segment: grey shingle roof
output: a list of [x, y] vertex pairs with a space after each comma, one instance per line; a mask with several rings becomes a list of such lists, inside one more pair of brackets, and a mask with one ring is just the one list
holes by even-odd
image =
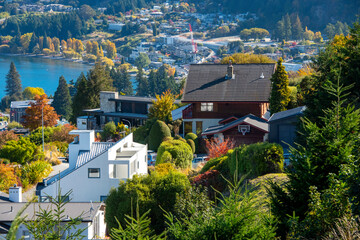
[[112, 146], [115, 144], [111, 142], [107, 143], [108, 142], [95, 142], [91, 144], [91, 148], [90, 151], [79, 151], [79, 152], [76, 164], [76, 168], [78, 168], [80, 167], [89, 161], [93, 159], [104, 152]]
[[[35, 100], [27, 100], [23, 101], [12, 101], [10, 107], [11, 108], [26, 108], [30, 106], [30, 102], [31, 103], [35, 102]], [[54, 99], [49, 99], [49, 100], [48, 104], [52, 104], [53, 100]]]
[[305, 110], [306, 108], [306, 106], [303, 106], [299, 107], [292, 109], [276, 113], [275, 113], [270, 117], [269, 122], [270, 122], [282, 119], [293, 116], [302, 114]]
[[211, 135], [223, 132], [236, 126], [242, 123], [246, 123], [266, 132], [269, 132], [269, 125], [267, 121], [251, 114], [249, 114], [229, 123], [224, 125], [219, 125], [210, 127], [205, 130], [202, 134], [203, 135]]
[[[275, 69], [275, 63], [269, 63], [267, 64], [234, 64], [233, 66], [235, 78], [231, 79], [226, 78], [227, 69], [228, 65], [224, 64], [197, 64], [191, 65], [184, 92], [183, 102], [197, 102], [201, 101], [206, 102], [222, 102], [220, 101], [231, 102], [237, 101], [246, 102], [268, 102], [270, 94], [271, 84], [270, 79]], [[263, 74], [264, 78], [259, 78]]]
[[[63, 216], [69, 216], [69, 218], [74, 218], [82, 215], [82, 222], [88, 222], [94, 219], [95, 215], [102, 205], [102, 203], [75, 202], [68, 202], [65, 206]], [[24, 207], [26, 203], [21, 203], [8, 202], [4, 203], [1, 203], [0, 208], [0, 222], [10, 222], [14, 220], [18, 211]], [[54, 205], [50, 203], [31, 203], [25, 210], [22, 215], [23, 216], [27, 215], [26, 219], [33, 219], [36, 212], [39, 211], [39, 206], [43, 209], [54, 209]]]

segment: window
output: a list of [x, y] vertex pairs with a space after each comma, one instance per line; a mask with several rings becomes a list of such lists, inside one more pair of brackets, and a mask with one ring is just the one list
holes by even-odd
[[88, 171], [88, 177], [91, 178], [100, 178], [100, 168], [89, 168]]
[[213, 103], [201, 103], [201, 111], [213, 111]]
[[124, 179], [128, 178], [128, 164], [109, 164], [109, 178], [114, 179]]
[[69, 202], [70, 200], [70, 196], [68, 195], [63, 195], [65, 196], [61, 196], [62, 201], [65, 202]]

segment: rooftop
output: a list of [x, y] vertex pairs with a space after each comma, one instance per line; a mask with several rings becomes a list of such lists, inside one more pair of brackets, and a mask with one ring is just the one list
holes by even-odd
[[183, 102], [268, 102], [269, 96], [270, 96], [271, 84], [270, 79], [275, 69], [275, 63], [266, 63], [262, 64], [233, 64], [233, 70], [234, 78], [228, 78], [226, 77], [228, 66], [227, 64], [191, 64], [189, 74], [187, 79], [184, 93]]
[[271, 122], [286, 118], [303, 114], [303, 113], [306, 109], [306, 106], [303, 106], [295, 108], [280, 112], [275, 113], [270, 117], [269, 122]]

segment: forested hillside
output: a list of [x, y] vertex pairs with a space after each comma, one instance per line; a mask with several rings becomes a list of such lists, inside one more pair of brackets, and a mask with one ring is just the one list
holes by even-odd
[[245, 0], [206, 0], [202, 1], [194, 0], [188, 0], [197, 5], [197, 10], [203, 12], [216, 12], [221, 8], [224, 12], [233, 13], [244, 13], [249, 12], [256, 13], [259, 18], [260, 22], [264, 24], [264, 27], [272, 26], [286, 14], [298, 13], [299, 16], [304, 25], [317, 30], [321, 30], [325, 28], [326, 24], [340, 21], [350, 23], [355, 21], [356, 15], [360, 13], [360, 0], [255, 0], [251, 1]]

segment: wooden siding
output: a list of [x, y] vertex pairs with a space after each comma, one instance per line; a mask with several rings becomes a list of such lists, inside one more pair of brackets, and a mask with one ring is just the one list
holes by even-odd
[[[242, 135], [242, 133], [238, 131], [238, 127], [237, 126], [235, 127], [230, 129], [223, 132], [224, 138], [228, 138], [232, 139], [236, 146], [239, 146], [243, 144], [250, 144], [259, 142], [263, 142], [264, 136], [266, 133], [252, 126], [250, 126], [250, 132], [245, 134], [246, 135]], [[241, 124], [244, 125], [248, 125], [246, 124]]]

